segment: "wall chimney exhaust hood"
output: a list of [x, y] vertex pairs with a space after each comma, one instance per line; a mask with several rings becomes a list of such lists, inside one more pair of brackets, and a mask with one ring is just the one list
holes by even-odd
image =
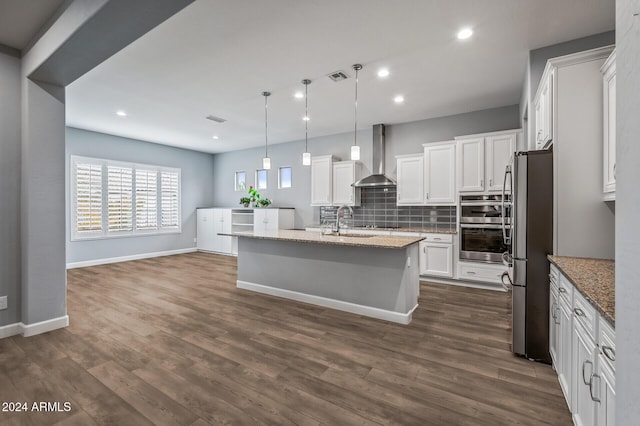
[[377, 124], [373, 126], [373, 140], [372, 151], [373, 157], [372, 170], [373, 174], [357, 181], [351, 185], [357, 187], [392, 187], [396, 186], [396, 182], [384, 175], [385, 169], [385, 128], [384, 124]]

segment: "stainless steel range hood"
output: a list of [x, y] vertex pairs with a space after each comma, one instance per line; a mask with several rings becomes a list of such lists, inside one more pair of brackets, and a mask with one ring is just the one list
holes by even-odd
[[384, 175], [385, 169], [385, 128], [384, 124], [378, 124], [373, 126], [373, 140], [372, 151], [373, 157], [372, 170], [373, 174], [357, 181], [351, 185], [353, 186], [358, 187], [389, 187], [396, 186], [396, 182]]

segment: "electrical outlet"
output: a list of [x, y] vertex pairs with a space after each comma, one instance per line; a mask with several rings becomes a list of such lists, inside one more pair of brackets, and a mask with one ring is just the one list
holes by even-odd
[[7, 308], [7, 296], [4, 296], [0, 297], [0, 310], [8, 309]]
[[196, 243], [197, 243], [197, 239], [198, 238], [194, 237], [193, 242]]
[[407, 268], [411, 268], [411, 257], [409, 257], [411, 256], [407, 257]]

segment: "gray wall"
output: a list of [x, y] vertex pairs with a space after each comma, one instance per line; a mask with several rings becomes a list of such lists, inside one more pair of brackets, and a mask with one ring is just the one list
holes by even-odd
[[637, 264], [640, 257], [640, 224], [638, 220], [640, 208], [640, 191], [637, 186], [640, 181], [640, 99], [640, 16], [632, 16], [640, 12], [640, 0], [618, 0], [616, 4], [617, 50], [617, 140], [616, 153], [617, 175], [616, 210], [616, 337], [617, 344], [616, 405], [616, 425], [636, 425], [640, 416], [640, 353], [640, 269]]
[[21, 150], [20, 145], [20, 107], [21, 103], [20, 92], [20, 59], [0, 53], [0, 208], [0, 296], [8, 296], [8, 309], [0, 311], [0, 327], [20, 321], [21, 294], [20, 279], [20, 161]]
[[[70, 202], [66, 202], [66, 225], [67, 263], [87, 261], [181, 249], [195, 247], [194, 239], [196, 230], [195, 208], [212, 205], [213, 183], [214, 182], [212, 155], [100, 133], [72, 128], [66, 128], [66, 169], [67, 183], [70, 176], [69, 162], [71, 154], [90, 157], [178, 168], [182, 170], [181, 176], [182, 182], [182, 232], [178, 234], [153, 235], [82, 241], [70, 241]], [[66, 184], [66, 199], [70, 200], [69, 190], [70, 185]]]
[[523, 91], [523, 96], [520, 106], [521, 115], [524, 110], [526, 105], [528, 105], [528, 127], [529, 127], [527, 139], [529, 142], [530, 149], [535, 149], [534, 126], [533, 102], [546, 64], [549, 59], [596, 48], [615, 44], [615, 31], [610, 31], [545, 47], [529, 51], [528, 63]]
[[[419, 153], [423, 150], [422, 143], [450, 140], [456, 136], [502, 130], [519, 128], [518, 104], [510, 106], [412, 122], [386, 126], [386, 174], [394, 178], [396, 174], [395, 155]], [[269, 155], [272, 160], [272, 168], [268, 174], [268, 190], [259, 192], [274, 201], [274, 207], [281, 206], [296, 207], [295, 226], [299, 228], [319, 222], [319, 209], [310, 206], [310, 168], [301, 165], [301, 156], [304, 149], [304, 140], [274, 145], [269, 148]], [[248, 184], [253, 185], [255, 181], [254, 173], [256, 169], [261, 168], [261, 159], [264, 155], [264, 148], [251, 149], [214, 155], [214, 205], [219, 206], [237, 206], [240, 198], [245, 192], [234, 192], [234, 171], [244, 171], [248, 172]], [[348, 161], [350, 147], [353, 142], [353, 132], [310, 139], [309, 149], [313, 156], [331, 154]], [[360, 130], [358, 134], [358, 143], [361, 147], [361, 159], [365, 176], [370, 174], [372, 163], [372, 130]], [[283, 166], [292, 166], [293, 184], [291, 189], [277, 189], [277, 168]]]

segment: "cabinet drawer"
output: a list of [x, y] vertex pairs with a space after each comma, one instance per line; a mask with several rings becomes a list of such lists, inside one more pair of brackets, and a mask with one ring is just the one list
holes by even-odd
[[506, 267], [499, 265], [495, 266], [491, 265], [475, 264], [458, 262], [459, 270], [459, 274], [458, 278], [464, 280], [478, 281], [491, 283], [502, 284], [501, 278], [503, 273], [506, 271]]
[[427, 242], [443, 243], [453, 243], [453, 235], [449, 234], [431, 234], [427, 233], [428, 234], [423, 234], [424, 237]]
[[418, 232], [406, 231], [390, 231], [387, 235], [395, 236], [412, 237], [420, 237], [422, 234]]
[[558, 291], [561, 298], [570, 306], [572, 306], [574, 288], [573, 286], [564, 275], [560, 274], [558, 282]]
[[598, 325], [599, 333], [598, 342], [599, 350], [602, 355], [601, 359], [603, 359], [615, 373], [615, 351], [616, 347], [615, 342], [615, 331], [607, 321], [603, 318], [599, 316], [599, 327]]
[[584, 297], [580, 292], [574, 290], [574, 295], [573, 314], [576, 321], [582, 325], [593, 341], [597, 341], [597, 330], [598, 316], [595, 309]]
[[550, 264], [550, 272], [549, 277], [551, 285], [556, 287], [556, 290], [558, 287], [559, 272], [556, 266], [552, 264]]

